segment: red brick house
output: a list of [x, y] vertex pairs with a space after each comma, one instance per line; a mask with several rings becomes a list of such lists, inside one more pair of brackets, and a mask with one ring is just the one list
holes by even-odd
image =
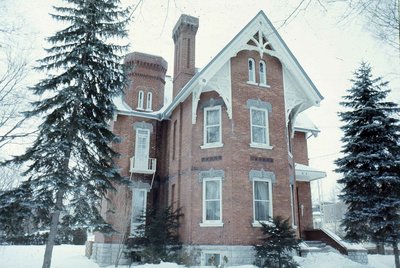
[[[280, 215], [291, 220], [301, 238], [305, 230], [312, 229], [312, 213], [310, 181], [324, 177], [324, 172], [308, 167], [307, 138], [312, 135], [316, 136], [318, 129], [301, 113], [312, 106], [318, 106], [323, 98], [262, 10], [202, 69], [195, 69], [196, 32], [199, 26], [199, 19], [182, 14], [173, 31], [173, 39], [175, 43], [174, 74], [172, 79], [166, 75], [167, 63], [162, 57], [135, 52], [126, 56], [125, 63], [130, 67], [128, 73], [130, 84], [123, 96], [115, 101], [118, 111], [112, 124], [113, 131], [122, 138], [122, 143], [113, 146], [122, 156], [117, 162], [123, 175], [130, 178], [132, 185], [119, 187], [117, 193], [109, 194], [110, 202], [103, 202], [102, 209], [105, 218], [121, 235], [96, 234], [92, 256], [100, 263], [109, 264], [115, 259], [124, 240], [124, 233], [132, 233], [138, 223], [137, 218], [150, 205], [182, 207], [184, 215], [181, 222], [180, 237], [186, 250], [196, 252], [196, 263], [204, 266], [212, 255], [218, 260], [226, 256], [230, 265], [253, 263], [252, 245], [256, 243], [261, 236], [259, 221], [268, 221], [269, 217]], [[171, 89], [173, 96], [172, 102], [164, 105], [164, 94]]]

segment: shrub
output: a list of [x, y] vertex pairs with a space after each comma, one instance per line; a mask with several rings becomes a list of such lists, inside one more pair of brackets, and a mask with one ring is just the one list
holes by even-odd
[[254, 248], [256, 252], [256, 265], [260, 267], [277, 268], [291, 268], [298, 267], [298, 264], [292, 259], [292, 252], [295, 250], [299, 250], [299, 244], [302, 240], [296, 239], [295, 233], [289, 223], [289, 219], [283, 220], [283, 218], [278, 216], [272, 219], [272, 224], [268, 224], [261, 222], [264, 238], [261, 239], [262, 243], [261, 245], [255, 245]]

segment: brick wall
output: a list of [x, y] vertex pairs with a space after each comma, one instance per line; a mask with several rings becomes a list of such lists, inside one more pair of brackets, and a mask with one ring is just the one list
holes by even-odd
[[[263, 170], [275, 172], [277, 182], [273, 184], [273, 213], [288, 218], [291, 214], [289, 181], [290, 173], [287, 151], [282, 71], [280, 62], [275, 58], [264, 55], [264, 59], [267, 63], [267, 75], [270, 88], [263, 88], [247, 84], [247, 57], [252, 57], [258, 62], [260, 54], [253, 52], [241, 52], [231, 61], [233, 105], [233, 119], [228, 119], [225, 104], [222, 108], [222, 141], [224, 146], [220, 148], [203, 149], [199, 148], [203, 143], [203, 111], [201, 104], [208, 101], [212, 98], [216, 100], [220, 98], [215, 91], [203, 93], [200, 98], [196, 124], [192, 125], [191, 118], [191, 101], [190, 97], [173, 112], [168, 129], [169, 167], [169, 191], [174, 185], [176, 202], [183, 207], [184, 217], [182, 221], [181, 235], [185, 243], [194, 244], [225, 244], [238, 245], [255, 243], [261, 235], [260, 229], [252, 226], [253, 218], [253, 196], [252, 183], [249, 179], [250, 170]], [[202, 184], [199, 180], [199, 172], [211, 169], [221, 169], [225, 171], [225, 177], [222, 183], [222, 211], [223, 227], [199, 227], [202, 220]], [[246, 105], [248, 99], [259, 99], [272, 104], [272, 112], [269, 119], [270, 129], [270, 140], [274, 148], [270, 150], [250, 148], [250, 112]], [[173, 151], [172, 147], [175, 121], [178, 130], [175, 135], [175, 160], [172, 160]], [[204, 161], [204, 159], [215, 159], [212, 161]], [[259, 161], [266, 158], [270, 161]], [[172, 195], [170, 194], [169, 203]]]

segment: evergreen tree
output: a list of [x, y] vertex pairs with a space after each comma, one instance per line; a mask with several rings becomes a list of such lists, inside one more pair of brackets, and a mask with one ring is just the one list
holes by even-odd
[[118, 38], [125, 37], [128, 11], [119, 7], [119, 0], [64, 0], [66, 6], [54, 7], [56, 12], [52, 17], [70, 24], [66, 28], [57, 32], [47, 40], [54, 46], [46, 50], [48, 55], [39, 61], [39, 70], [45, 71], [48, 76], [33, 87], [33, 93], [44, 98], [34, 103], [32, 111], [26, 113], [27, 117], [42, 116], [43, 121], [39, 126], [38, 137], [26, 153], [12, 160], [17, 163], [26, 162], [29, 166], [24, 174], [29, 178], [20, 185], [28, 188], [33, 192], [28, 202], [40, 207], [46, 207], [51, 213], [50, 231], [42, 268], [49, 268], [51, 264], [51, 256], [59, 222], [60, 213], [63, 209], [64, 202], [68, 200], [71, 211], [80, 213], [80, 221], [88, 225], [100, 225], [104, 224], [98, 210], [99, 200], [110, 190], [114, 189], [113, 185], [124, 181], [112, 160], [118, 156], [109, 145], [118, 140], [109, 128], [108, 123], [113, 117], [115, 110], [112, 98], [122, 93], [125, 81], [119, 54], [127, 48], [112, 42]]
[[269, 224], [261, 222], [262, 227], [262, 231], [265, 237], [261, 239], [263, 244], [259, 245], [255, 245], [254, 248], [256, 252], [256, 263], [259, 267], [278, 268], [294, 268], [299, 266], [293, 259], [291, 254], [293, 250], [299, 250], [299, 244], [302, 240], [297, 239], [294, 230], [292, 229], [288, 219], [284, 220], [281, 216], [273, 217], [272, 224]]
[[179, 218], [184, 215], [180, 213], [180, 209], [173, 211], [172, 207], [171, 206], [157, 210], [153, 208], [147, 210], [146, 214], [143, 218], [143, 223], [137, 227], [135, 236], [127, 241], [127, 255], [132, 259], [138, 259], [144, 263], [160, 263], [161, 261], [168, 262], [180, 262], [178, 254], [182, 246], [178, 236], [179, 222]]
[[344, 96], [344, 101], [340, 104], [345, 107], [346, 111], [339, 113], [341, 120], [346, 124], [340, 128], [344, 131], [342, 157], [336, 160], [337, 170], [344, 175], [338, 182], [344, 186], [340, 197], [348, 207], [343, 223], [346, 233], [346, 238], [353, 241], [371, 240], [377, 242], [383, 241], [393, 246], [395, 254], [396, 268], [400, 267], [397, 244], [400, 237], [400, 217], [399, 213], [400, 197], [400, 171], [399, 167], [400, 157], [400, 130], [399, 121], [395, 116], [400, 110], [396, 104], [384, 100], [390, 91], [382, 78], [372, 78], [371, 69], [367, 63], [362, 63], [360, 67], [355, 73], [355, 77], [352, 81], [354, 85], [347, 91], [348, 95]]

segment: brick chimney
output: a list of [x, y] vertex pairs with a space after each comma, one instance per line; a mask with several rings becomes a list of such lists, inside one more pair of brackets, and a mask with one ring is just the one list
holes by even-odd
[[173, 38], [175, 46], [174, 59], [174, 66], [173, 89], [173, 97], [175, 97], [186, 83], [194, 76], [195, 72], [195, 38], [196, 34], [199, 24], [199, 19], [188, 15], [182, 14], [175, 26], [173, 30]]

